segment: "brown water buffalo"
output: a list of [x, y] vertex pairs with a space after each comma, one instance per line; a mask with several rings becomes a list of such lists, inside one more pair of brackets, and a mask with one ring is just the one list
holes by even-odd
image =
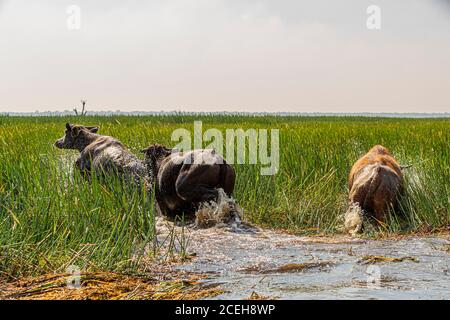
[[120, 141], [112, 137], [97, 134], [99, 127], [94, 127], [78, 125], [74, 125], [67, 123], [64, 136], [55, 142], [56, 147], [62, 149], [73, 149], [78, 150], [80, 154], [75, 164], [76, 168], [86, 177], [90, 177], [92, 173], [102, 176], [108, 173], [112, 173], [117, 174], [126, 178], [130, 178], [137, 182], [146, 176], [147, 172], [144, 163], [137, 158], [131, 153], [127, 149]]
[[197, 150], [185, 152], [175, 152], [161, 145], [153, 145], [142, 151], [145, 155], [145, 161], [149, 172], [150, 178], [155, 189], [155, 195], [159, 212], [166, 217], [173, 219], [177, 216], [184, 216], [188, 219], [193, 218], [196, 210], [201, 202], [216, 200], [218, 196], [218, 188], [222, 188], [229, 197], [234, 190], [235, 178], [235, 171], [223, 158], [213, 150]]
[[380, 145], [376, 145], [366, 154], [355, 163], [350, 171], [348, 184], [349, 190], [349, 204], [351, 209], [347, 212], [345, 226], [347, 230], [356, 229], [351, 233], [358, 232], [362, 229], [362, 216], [359, 222], [354, 210], [359, 211], [359, 215], [364, 215], [374, 218], [380, 222], [384, 222], [387, 211], [390, 206], [396, 206], [398, 196], [403, 190], [403, 177], [402, 168], [386, 148]]

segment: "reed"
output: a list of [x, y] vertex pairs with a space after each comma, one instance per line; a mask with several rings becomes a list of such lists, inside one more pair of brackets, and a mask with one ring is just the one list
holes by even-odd
[[266, 227], [287, 229], [302, 234], [339, 232], [343, 215], [347, 208], [347, 175], [353, 163], [373, 145], [381, 144], [389, 148], [401, 164], [413, 164], [406, 172], [407, 191], [401, 202], [401, 213], [390, 219], [381, 232], [411, 232], [446, 227], [449, 223], [450, 168], [450, 119], [408, 119], [345, 117], [297, 117], [214, 115], [192, 115], [180, 114], [176, 116], [125, 116], [69, 118], [63, 117], [0, 117], [0, 273], [10, 278], [39, 273], [62, 272], [70, 265], [76, 265], [84, 270], [104, 270], [119, 271], [132, 269], [139, 265], [140, 253], [151, 254], [145, 247], [155, 239], [153, 200], [143, 189], [133, 189], [113, 179], [105, 184], [95, 180], [88, 184], [72, 168], [77, 155], [76, 151], [58, 150], [52, 146], [54, 141], [63, 135], [65, 121], [100, 126], [100, 133], [117, 137], [135, 154], [144, 147], [156, 142], [170, 146], [175, 145], [170, 140], [172, 131], [179, 128], [192, 129], [194, 120], [202, 120], [204, 129], [213, 128], [221, 129], [254, 128], [280, 129], [280, 170], [275, 176], [260, 176], [260, 165], [234, 165], [237, 175], [235, 197], [245, 213], [244, 219]]

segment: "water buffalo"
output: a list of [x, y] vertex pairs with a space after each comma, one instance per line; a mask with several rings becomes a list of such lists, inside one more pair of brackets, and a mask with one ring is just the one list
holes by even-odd
[[396, 206], [399, 194], [403, 191], [403, 177], [402, 168], [386, 148], [380, 145], [376, 145], [366, 154], [355, 163], [350, 171], [348, 183], [349, 191], [349, 210], [346, 215], [345, 228], [352, 233], [360, 232], [362, 228], [362, 214], [374, 218], [380, 222], [384, 222], [387, 211], [390, 206]]
[[198, 205], [203, 202], [217, 199], [218, 195], [218, 188], [222, 188], [229, 197], [234, 190], [235, 178], [235, 171], [223, 158], [213, 150], [197, 150], [185, 152], [177, 152], [157, 144], [141, 151], [145, 154], [145, 160], [149, 173], [150, 179], [155, 189], [155, 194], [158, 210], [161, 214], [171, 219], [183, 215], [188, 219], [193, 218]]
[[56, 147], [62, 149], [73, 149], [78, 150], [80, 154], [75, 164], [76, 168], [86, 177], [90, 177], [93, 172], [99, 176], [103, 176], [107, 173], [112, 173], [117, 174], [128, 179], [130, 178], [137, 182], [141, 181], [141, 178], [145, 177], [147, 173], [144, 163], [130, 153], [124, 145], [118, 140], [112, 137], [97, 134], [98, 127], [75, 125], [67, 123], [64, 136], [55, 142]]

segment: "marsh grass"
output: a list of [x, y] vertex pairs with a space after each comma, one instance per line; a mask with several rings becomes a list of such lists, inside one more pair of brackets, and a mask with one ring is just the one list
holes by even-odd
[[[401, 164], [413, 164], [406, 172], [406, 191], [397, 214], [390, 217], [386, 225], [369, 232], [370, 234], [427, 230], [443, 227], [449, 225], [450, 151], [450, 119], [393, 119], [346, 117], [301, 117], [199, 116], [181, 115], [171, 117], [159, 116], [133, 117], [120, 116], [102, 117], [82, 117], [83, 124], [100, 126], [100, 133], [117, 137], [135, 154], [144, 147], [156, 142], [170, 146], [175, 145], [170, 140], [172, 131], [179, 128], [193, 129], [194, 120], [202, 120], [204, 129], [251, 128], [280, 129], [280, 170], [275, 176], [260, 176], [260, 165], [235, 165], [237, 178], [234, 196], [244, 211], [244, 219], [263, 226], [290, 230], [302, 234], [339, 232], [343, 215], [347, 208], [347, 175], [353, 163], [373, 145], [381, 144], [389, 148]], [[87, 182], [72, 168], [78, 152], [53, 148], [54, 141], [63, 135], [65, 121], [76, 123], [82, 120], [76, 118], [34, 117], [0, 117], [0, 276], [14, 278], [26, 275], [49, 272], [63, 272], [69, 265], [76, 265], [82, 270], [107, 270], [118, 271], [134, 269], [149, 251], [144, 249], [150, 244], [157, 250], [153, 201], [143, 188], [133, 188], [117, 180]], [[174, 239], [185, 253], [185, 239]]]

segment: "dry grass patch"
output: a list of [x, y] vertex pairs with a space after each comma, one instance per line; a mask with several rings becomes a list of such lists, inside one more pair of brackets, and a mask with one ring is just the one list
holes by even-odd
[[99, 272], [95, 273], [81, 273], [80, 288], [73, 288], [67, 285], [73, 275], [64, 274], [46, 275], [34, 278], [30, 278], [9, 283], [0, 289], [0, 299], [29, 300], [177, 300], [186, 299], [193, 300], [215, 296], [224, 292], [215, 284], [206, 284], [201, 281], [205, 276], [193, 274], [181, 274], [179, 279], [175, 279], [174, 274], [171, 275], [170, 280], [163, 281], [157, 276], [137, 276], [106, 272]]

